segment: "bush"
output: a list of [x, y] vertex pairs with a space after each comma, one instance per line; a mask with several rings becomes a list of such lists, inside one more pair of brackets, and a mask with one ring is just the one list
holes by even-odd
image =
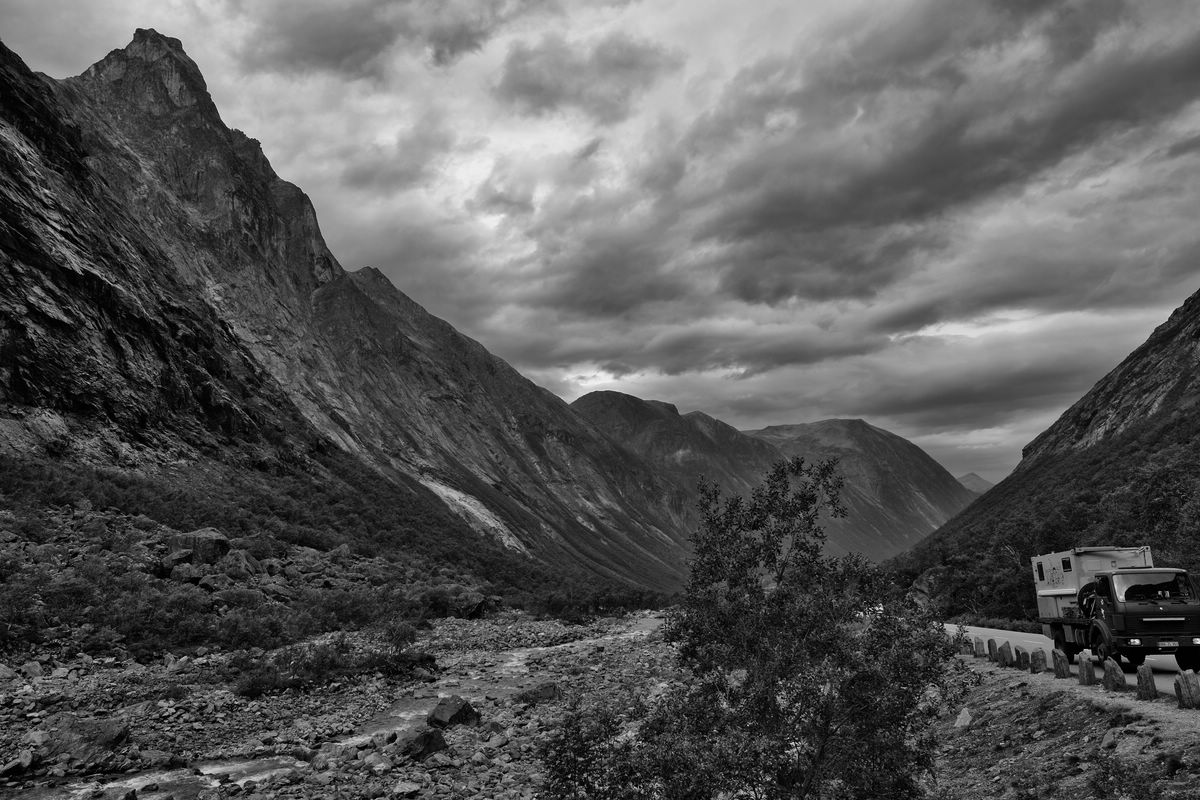
[[355, 658], [347, 640], [340, 636], [327, 643], [296, 645], [283, 649], [257, 663], [246, 656], [235, 659], [234, 666], [243, 672], [235, 689], [238, 694], [250, 698], [288, 689], [302, 689], [325, 684], [334, 680], [359, 672], [364, 660]]
[[796, 458], [776, 465], [749, 498], [722, 499], [715, 485], [702, 486], [699, 504], [703, 522], [693, 538], [694, 556], [682, 601], [672, 614], [666, 634], [679, 645], [678, 661], [688, 679], [676, 681], [646, 713], [602, 711], [568, 713], [563, 729], [544, 752], [552, 798], [705, 798], [728, 797], [797, 798], [918, 798], [922, 793], [918, 780], [933, 767], [934, 750], [929, 727], [937, 708], [929, 695], [951, 691], [948, 665], [954, 650], [939, 622], [916, 608], [901, 605], [887, 575], [858, 557], [826, 557], [821, 519], [844, 514], [838, 496], [842, 484], [832, 461], [813, 465]]

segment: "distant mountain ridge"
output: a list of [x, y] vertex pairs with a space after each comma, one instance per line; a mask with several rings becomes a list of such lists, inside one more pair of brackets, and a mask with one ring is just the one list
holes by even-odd
[[989, 490], [994, 484], [975, 473], [971, 472], [956, 478], [965, 488], [977, 494], [982, 494]]
[[860, 552], [876, 559], [890, 557], [919, 541], [975, 497], [930, 457], [909, 441], [859, 420], [829, 420], [810, 424], [774, 426], [758, 431], [740, 431], [699, 411], [680, 415], [675, 405], [610, 391], [588, 393], [571, 404], [573, 408], [633, 452], [651, 461], [680, 485], [694, 487], [700, 474], [717, 483], [726, 494], [746, 494], [758, 483], [768, 468], [782, 458], [799, 455], [811, 461], [837, 457], [847, 482], [843, 495], [849, 513], [846, 519], [831, 520], [826, 524], [831, 553]]
[[1028, 572], [1029, 556], [1073, 547], [1104, 544], [1152, 546], [1156, 563], [1200, 569], [1200, 553], [1195, 546], [1200, 514], [1200, 295], [1192, 295], [1140, 345], [1023, 450], [1023, 459], [1013, 473], [920, 545], [894, 562], [915, 586], [948, 614], [971, 613], [1019, 618], [1034, 616], [1036, 607]]
[[835, 522], [854, 544], [850, 548], [884, 559], [915, 545], [974, 499], [974, 495], [959, 483], [936, 461], [914, 444], [895, 434], [858, 419], [833, 419], [804, 424], [778, 425], [745, 433], [776, 445], [786, 456], [801, 455], [810, 460], [836, 458], [847, 483], [845, 500], [852, 513], [847, 520]]

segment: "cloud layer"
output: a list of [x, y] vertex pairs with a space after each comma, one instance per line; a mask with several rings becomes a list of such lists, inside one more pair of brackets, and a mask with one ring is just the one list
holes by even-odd
[[[702, 410], [744, 427], [859, 415], [917, 441], [953, 470], [999, 478], [1017, 462], [1020, 448], [1135, 346], [1200, 284], [1200, 229], [1193, 223], [1200, 196], [1200, 20], [1187, 2], [964, 2], [941, 0], [771, 2], [530, 0], [428, 0], [77, 2], [49, 13], [31, 0], [0, 0], [6, 43], [51, 75], [79, 72], [142, 25], [179, 37], [202, 69], [226, 120], [258, 137], [278, 171], [311, 193], [334, 251], [347, 266], [377, 265], [403, 290], [566, 399], [605, 387]], [[65, 26], [66, 7], [90, 24]]]

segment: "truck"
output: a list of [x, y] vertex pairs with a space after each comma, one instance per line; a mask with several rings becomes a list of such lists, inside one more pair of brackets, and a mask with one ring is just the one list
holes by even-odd
[[1037, 598], [1039, 619], [1045, 636], [1072, 661], [1086, 648], [1101, 664], [1106, 658], [1123, 659], [1133, 666], [1140, 666], [1150, 654], [1172, 654], [1181, 670], [1200, 670], [1200, 593], [1185, 569], [1155, 567], [1150, 547], [1080, 547], [1030, 558]]

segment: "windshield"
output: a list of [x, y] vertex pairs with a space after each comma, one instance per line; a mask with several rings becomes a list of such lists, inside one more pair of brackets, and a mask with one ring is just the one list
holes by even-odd
[[1151, 601], [1174, 600], [1192, 600], [1193, 596], [1186, 574], [1167, 572], [1140, 572], [1129, 574], [1117, 574], [1113, 576], [1114, 587], [1118, 601]]

